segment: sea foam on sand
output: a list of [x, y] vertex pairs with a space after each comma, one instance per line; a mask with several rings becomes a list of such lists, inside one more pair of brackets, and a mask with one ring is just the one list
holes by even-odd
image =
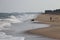
[[24, 40], [24, 37], [14, 37], [11, 35], [7, 35], [3, 32], [0, 32], [0, 40]]

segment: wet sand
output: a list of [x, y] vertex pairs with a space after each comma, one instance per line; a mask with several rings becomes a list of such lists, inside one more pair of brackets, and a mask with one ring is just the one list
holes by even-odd
[[[35, 23], [40, 23], [49, 24], [50, 26], [51, 27], [41, 28], [35, 29], [27, 31], [28, 32], [32, 34], [41, 35], [51, 38], [58, 39], [60, 40], [60, 15], [55, 15], [45, 14], [41, 14], [43, 15], [38, 15], [36, 19], [35, 20], [35, 21], [39, 21]], [[53, 18], [51, 22], [49, 18], [52, 17]]]
[[60, 39], [60, 26], [49, 26], [51, 27], [41, 28], [36, 29], [32, 30], [27, 31], [32, 34], [41, 35], [52, 38], [56, 39]]

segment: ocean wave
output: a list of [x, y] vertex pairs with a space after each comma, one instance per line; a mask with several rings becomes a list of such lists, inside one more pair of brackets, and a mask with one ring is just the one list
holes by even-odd
[[6, 30], [12, 25], [9, 23], [5, 23], [7, 22], [3, 23], [5, 22], [1, 23], [0, 21], [0, 30], [6, 29]]
[[36, 17], [38, 15], [36, 14], [25, 14], [21, 15], [18, 15], [17, 17], [21, 22], [32, 19]]
[[11, 27], [11, 23], [21, 23], [27, 20], [28, 20], [32, 19], [36, 17], [36, 14], [20, 14], [22, 15], [14, 16], [13, 15], [9, 16], [9, 18], [0, 19], [0, 30], [6, 29], [6, 30], [10, 28]]
[[0, 32], [0, 40], [24, 40], [24, 37], [15, 37], [11, 35], [7, 35], [3, 32]]
[[4, 21], [8, 21], [10, 23], [15, 23], [22, 22], [16, 18], [16, 17], [12, 15], [11, 17], [10, 15], [10, 18], [3, 19]]
[[7, 30], [10, 26], [11, 28], [11, 23], [19, 23], [21, 21], [19, 20], [14, 16], [10, 16], [10, 18], [2, 19], [0, 19], [0, 30], [6, 29]]

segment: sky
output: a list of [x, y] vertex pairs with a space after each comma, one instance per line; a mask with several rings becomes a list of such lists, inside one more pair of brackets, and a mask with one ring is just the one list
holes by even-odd
[[0, 0], [0, 12], [42, 12], [46, 10], [49, 10], [60, 9], [60, 0]]

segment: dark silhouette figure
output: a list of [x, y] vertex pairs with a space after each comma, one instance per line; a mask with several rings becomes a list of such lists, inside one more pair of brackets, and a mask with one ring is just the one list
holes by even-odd
[[33, 21], [34, 21], [34, 19], [30, 20]]
[[50, 21], [52, 21], [52, 17], [50, 17]]

